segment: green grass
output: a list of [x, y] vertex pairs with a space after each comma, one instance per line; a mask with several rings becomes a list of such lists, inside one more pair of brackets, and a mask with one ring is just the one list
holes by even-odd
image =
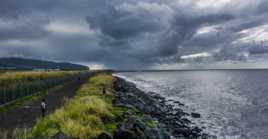
[[[103, 132], [105, 132], [112, 135], [117, 126], [116, 118], [122, 116], [124, 109], [112, 106], [113, 90], [113, 77], [108, 74], [98, 74], [93, 77], [79, 89], [75, 98], [66, 101], [65, 105], [61, 108], [57, 110], [52, 114], [43, 119], [39, 119], [37, 123], [33, 128], [31, 132], [28, 136], [30, 138], [49, 138], [61, 131], [70, 137], [82, 139], [93, 139]], [[102, 93], [102, 89], [104, 85], [107, 93], [104, 96]]]
[[154, 128], [158, 125], [158, 121], [152, 120], [147, 121], [146, 123], [150, 128]]
[[134, 111], [135, 115], [141, 119], [144, 117], [144, 113], [137, 108], [134, 108]]

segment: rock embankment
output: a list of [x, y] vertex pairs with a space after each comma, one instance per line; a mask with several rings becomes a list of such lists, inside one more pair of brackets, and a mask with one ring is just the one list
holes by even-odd
[[[138, 89], [135, 84], [126, 81], [115, 76], [114, 85], [115, 90], [114, 94], [115, 96], [114, 101], [114, 105], [127, 108], [125, 113], [114, 136], [114, 139], [172, 139], [212, 139], [216, 138], [216, 137], [205, 134], [199, 127], [191, 126], [191, 121], [187, 119], [187, 116], [191, 116], [197, 118], [199, 118], [201, 115], [197, 113], [188, 114], [178, 107], [176, 107], [168, 102], [173, 100], [167, 100], [159, 95], [152, 92], [146, 93]], [[183, 106], [183, 104], [177, 101], [173, 103], [179, 106]]]

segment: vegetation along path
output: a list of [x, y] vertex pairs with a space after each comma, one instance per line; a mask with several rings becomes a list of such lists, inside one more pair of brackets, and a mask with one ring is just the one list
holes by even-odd
[[[34, 126], [34, 125], [39, 117], [41, 117], [40, 103], [40, 99], [36, 100], [34, 100], [31, 104], [19, 106], [11, 109], [5, 112], [0, 111], [0, 129], [11, 130], [15, 128], [28, 128]], [[88, 75], [84, 75], [84, 77], [80, 78], [77, 79], [64, 84], [62, 86], [54, 88], [55, 89], [50, 89], [45, 97], [47, 104], [47, 110], [46, 114], [52, 113], [53, 111], [62, 106], [64, 102], [64, 98], [70, 98], [74, 96], [76, 91], [80, 88], [80, 86], [88, 80]]]

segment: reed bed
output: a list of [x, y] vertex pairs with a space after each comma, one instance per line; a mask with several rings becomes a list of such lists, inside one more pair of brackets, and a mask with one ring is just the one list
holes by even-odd
[[47, 89], [65, 82], [78, 77], [82, 72], [76, 71], [52, 71], [48, 72], [7, 72], [0, 74], [0, 105], [26, 96], [31, 95], [42, 90]]

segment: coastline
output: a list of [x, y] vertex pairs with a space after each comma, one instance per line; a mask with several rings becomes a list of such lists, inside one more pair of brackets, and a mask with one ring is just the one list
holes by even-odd
[[[119, 127], [117, 133], [128, 135], [127, 137], [131, 136], [131, 138], [168, 139], [178, 138], [181, 139], [214, 139], [217, 137], [205, 134], [200, 127], [190, 125], [192, 122], [186, 117], [190, 116], [194, 118], [200, 118], [201, 115], [197, 113], [192, 113], [190, 114], [183, 111], [180, 107], [185, 105], [177, 101], [171, 100], [167, 100], [163, 97], [156, 93], [152, 92], [147, 93], [137, 88], [135, 84], [127, 81], [120, 77], [114, 76], [114, 102], [113, 102], [115, 106], [123, 107], [128, 108], [124, 115], [124, 122], [119, 122]], [[167, 103], [171, 102], [178, 107]]]
[[[71, 99], [65, 101], [64, 105], [45, 117], [46, 118], [39, 119], [35, 125], [31, 128], [23, 129], [22, 130], [18, 129], [19, 133], [13, 134], [18, 137], [29, 138], [48, 138], [55, 139], [59, 138], [66, 139], [86, 139], [90, 138], [95, 139], [216, 139], [217, 137], [209, 135], [203, 132], [201, 128], [195, 125], [190, 119], [195, 118], [199, 118], [202, 116], [197, 113], [188, 113], [183, 110], [184, 104], [178, 101], [168, 100], [156, 93], [152, 92], [145, 92], [135, 86], [137, 85], [133, 83], [116, 76], [113, 76], [109, 73], [101, 73], [92, 77], [77, 90], [75, 96]], [[103, 93], [103, 85], [106, 89]]]

